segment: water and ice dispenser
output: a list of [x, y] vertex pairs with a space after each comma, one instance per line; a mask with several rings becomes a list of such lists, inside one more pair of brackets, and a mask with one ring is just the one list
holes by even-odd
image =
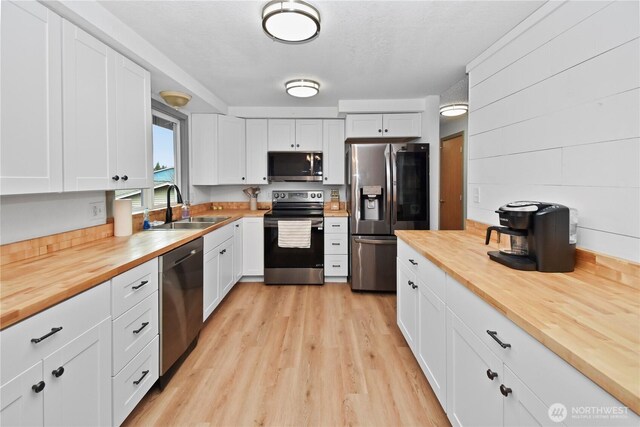
[[383, 206], [384, 206], [383, 199], [383, 191], [382, 186], [365, 186], [360, 189], [361, 217], [362, 220], [371, 220], [378, 221], [384, 219]]

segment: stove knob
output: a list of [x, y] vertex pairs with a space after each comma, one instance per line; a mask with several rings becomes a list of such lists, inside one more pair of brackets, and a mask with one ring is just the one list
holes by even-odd
[[322, 198], [322, 193], [318, 193], [317, 196], [318, 198]]
[[280, 193], [280, 198], [285, 198], [285, 193]]
[[279, 198], [279, 194], [278, 193], [274, 193], [274, 198], [277, 199]]
[[315, 198], [316, 197], [315, 193], [312, 193], [311, 196], [311, 198]]

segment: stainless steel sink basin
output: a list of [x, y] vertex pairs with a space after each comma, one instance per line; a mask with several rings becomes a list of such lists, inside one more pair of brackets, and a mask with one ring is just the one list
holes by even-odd
[[227, 220], [230, 217], [198, 217], [196, 218], [190, 218], [158, 226], [148, 229], [149, 230], [195, 230], [200, 230], [205, 229], [217, 223]]
[[230, 217], [226, 217], [222, 216], [223, 217], [194, 217], [183, 220], [178, 221], [176, 222], [184, 223], [188, 222], [193, 223], [204, 223], [215, 224], [226, 220]]

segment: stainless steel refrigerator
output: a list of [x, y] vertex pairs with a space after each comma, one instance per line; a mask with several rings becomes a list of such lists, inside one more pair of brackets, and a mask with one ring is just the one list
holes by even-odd
[[347, 148], [347, 206], [350, 213], [351, 279], [352, 291], [396, 291], [396, 260], [397, 242], [394, 234], [395, 230], [410, 229], [429, 229], [429, 144], [393, 144], [368, 143], [364, 144], [350, 144]]

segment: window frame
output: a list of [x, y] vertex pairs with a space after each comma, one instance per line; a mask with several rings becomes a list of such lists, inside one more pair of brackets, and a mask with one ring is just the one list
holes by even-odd
[[[182, 173], [181, 136], [181, 120], [157, 109], [153, 108], [152, 111], [152, 116], [156, 116], [164, 120], [171, 121], [174, 125], [174, 139], [173, 143], [174, 153], [175, 183], [181, 189], [182, 178], [181, 180]], [[142, 211], [146, 208], [150, 210], [166, 208], [165, 203], [156, 205], [155, 202], [153, 174], [155, 165], [152, 159], [152, 164], [150, 168], [151, 178], [150, 176], [151, 188], [142, 189]], [[172, 206], [176, 206], [177, 204], [172, 204]], [[152, 142], [152, 149], [153, 147], [153, 140]]]

